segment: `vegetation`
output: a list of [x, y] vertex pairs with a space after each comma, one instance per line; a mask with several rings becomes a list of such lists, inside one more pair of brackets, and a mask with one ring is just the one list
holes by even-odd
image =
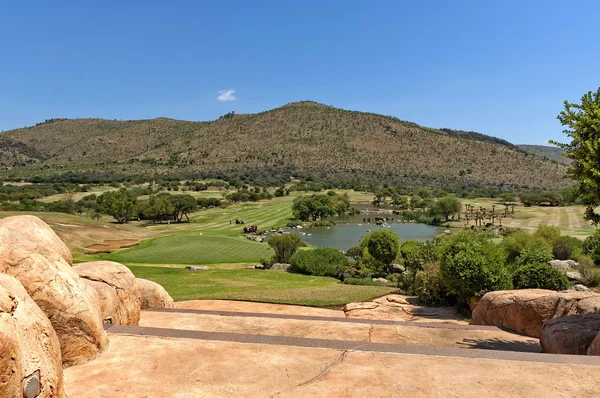
[[190, 122], [164, 118], [122, 121], [97, 119], [59, 120], [3, 133], [3, 141], [10, 140], [9, 149], [0, 150], [0, 163], [8, 169], [1, 172], [4, 177], [26, 177], [41, 181], [48, 177], [75, 180], [79, 182], [140, 180], [150, 181], [158, 177], [176, 180], [225, 179], [234, 186], [246, 185], [281, 186], [294, 177], [309, 183], [333, 184], [340, 188], [366, 189], [372, 184], [403, 185], [408, 188], [452, 186], [467, 190], [485, 187], [504, 191], [514, 189], [554, 189], [568, 184], [562, 178], [566, 166], [515, 149], [500, 141], [428, 128], [391, 117], [369, 113], [347, 111], [312, 102], [297, 102], [257, 114], [237, 115], [210, 122]]
[[339, 250], [331, 248], [318, 248], [311, 250], [299, 251], [292, 256], [290, 263], [293, 269], [293, 270], [304, 273], [309, 275], [338, 277], [343, 269], [348, 266], [348, 259]]
[[583, 203], [586, 207], [585, 219], [590, 221], [595, 225], [600, 224], [600, 215], [595, 210], [600, 204], [600, 88], [595, 92], [589, 92], [581, 97], [581, 104], [564, 102], [564, 109], [557, 117], [565, 128], [564, 133], [571, 138], [571, 142], [567, 144], [554, 143], [564, 149], [566, 157], [573, 160], [568, 169], [568, 175], [578, 183], [578, 189]]
[[477, 232], [468, 230], [460, 232], [449, 238], [442, 244], [440, 257], [441, 275], [444, 283], [450, 291], [465, 300], [472, 296], [480, 296], [489, 291], [501, 290], [510, 286], [507, 271], [505, 270], [506, 254], [501, 245], [496, 244]]
[[441, 305], [447, 303], [448, 292], [441, 275], [440, 263], [431, 263], [423, 266], [423, 269], [418, 271], [416, 274], [414, 284], [414, 290], [418, 298], [424, 303], [430, 305]]
[[546, 263], [531, 263], [517, 269], [513, 276], [513, 285], [515, 289], [527, 289], [531, 288], [557, 290], [566, 290], [569, 284], [567, 277], [561, 272]]
[[303, 244], [302, 240], [298, 234], [284, 234], [280, 235], [274, 235], [269, 238], [267, 242], [272, 249], [273, 249], [275, 253], [273, 259], [273, 263], [290, 263], [290, 259]]
[[295, 199], [293, 203], [292, 210], [295, 218], [301, 221], [313, 221], [322, 220], [335, 215], [341, 215], [347, 212], [350, 207], [347, 195], [338, 195], [333, 190], [324, 195], [317, 194], [308, 196], [300, 196]]
[[388, 273], [391, 273], [391, 264], [396, 258], [398, 254], [400, 246], [398, 237], [394, 232], [387, 230], [377, 230], [370, 234], [367, 241], [367, 245], [368, 253], [377, 261], [383, 265], [384, 269], [386, 269]]

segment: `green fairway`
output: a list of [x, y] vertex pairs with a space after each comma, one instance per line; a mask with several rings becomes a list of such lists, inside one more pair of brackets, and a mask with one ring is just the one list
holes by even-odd
[[332, 278], [308, 276], [280, 271], [250, 270], [242, 269], [211, 269], [207, 271], [191, 272], [181, 268], [174, 268], [139, 266], [129, 266], [132, 272], [138, 277], [154, 281], [162, 285], [176, 301], [200, 299], [229, 299], [306, 305], [323, 306], [343, 305], [350, 302], [362, 301], [393, 292], [398, 289], [375, 286], [360, 286], [346, 285]]
[[131, 263], [166, 264], [200, 264], [257, 262], [263, 258], [270, 258], [274, 253], [267, 244], [250, 241], [240, 237], [192, 234], [178, 234], [144, 241], [137, 247], [118, 251], [103, 257], [113, 261]]

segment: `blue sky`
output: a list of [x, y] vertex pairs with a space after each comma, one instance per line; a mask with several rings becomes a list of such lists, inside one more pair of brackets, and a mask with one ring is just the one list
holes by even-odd
[[522, 143], [542, 144], [549, 139], [565, 140], [556, 117], [564, 100], [577, 101], [583, 93], [600, 87], [600, 41], [598, 37], [599, 1], [423, 1], [259, 1], [29, 1], [0, 2], [0, 130], [22, 127], [53, 117], [98, 117], [114, 119], [152, 118], [162, 116], [188, 120], [211, 120], [232, 110], [238, 113], [258, 112], [300, 100], [312, 100], [338, 107], [392, 115], [427, 126], [472, 130]]

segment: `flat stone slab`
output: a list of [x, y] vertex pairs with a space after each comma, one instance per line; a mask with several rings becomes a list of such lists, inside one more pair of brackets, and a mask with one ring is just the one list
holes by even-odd
[[[343, 349], [323, 349], [308, 347], [272, 345], [190, 339], [124, 335], [111, 333], [109, 350], [99, 358], [88, 363], [64, 369], [65, 387], [70, 397], [107, 397], [111, 396], [146, 397], [325, 397], [462, 397], [466, 398], [495, 397], [597, 397], [600, 366], [543, 362], [495, 360], [434, 355], [417, 355], [406, 353], [386, 354], [375, 351], [356, 352]], [[545, 354], [520, 354], [518, 355], [549, 356]], [[458, 351], [476, 354], [472, 349]], [[514, 354], [497, 351], [496, 355]]]
[[188, 300], [174, 303], [176, 308], [201, 310], [222, 311], [262, 313], [297, 315], [326, 316], [345, 318], [344, 312], [340, 310], [336, 310], [303, 306], [265, 303], [243, 301], [225, 300]]

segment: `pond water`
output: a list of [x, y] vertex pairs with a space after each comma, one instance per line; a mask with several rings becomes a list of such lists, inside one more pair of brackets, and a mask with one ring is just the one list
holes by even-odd
[[[424, 241], [429, 240], [444, 232], [445, 228], [432, 226], [423, 224], [391, 223], [386, 227], [378, 226], [374, 224], [367, 224], [355, 223], [339, 224], [329, 227], [321, 227], [298, 229], [286, 229], [286, 231], [301, 234], [302, 239], [312, 246], [323, 247], [329, 247], [343, 250], [347, 250], [352, 247], [357, 246], [361, 238], [368, 233], [381, 229], [390, 230], [399, 235], [401, 241], [411, 240]], [[360, 215], [361, 221], [364, 215]]]

